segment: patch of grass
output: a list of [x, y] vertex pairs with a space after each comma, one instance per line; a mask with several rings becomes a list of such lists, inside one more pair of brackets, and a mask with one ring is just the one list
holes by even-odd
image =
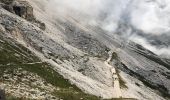
[[113, 59], [118, 59], [118, 56], [116, 52], [113, 52], [112, 55], [110, 62], [111, 61], [115, 60]]
[[117, 68], [116, 70], [119, 80], [121, 90], [122, 89], [128, 89], [128, 88], [125, 81], [123, 79], [120, 75], [120, 72]]
[[34, 56], [33, 55], [29, 50], [22, 46], [18, 44], [16, 45], [17, 44], [13, 43], [14, 44], [6, 42], [2, 43], [0, 41], [0, 48], [1, 46], [0, 51], [0, 64], [3, 65], [10, 64], [8, 63], [17, 64], [24, 63], [25, 61], [25, 63], [29, 62], [33, 62], [33, 61], [35, 62], [40, 60], [36, 57]]
[[62, 76], [55, 71], [46, 63], [41, 63], [43, 64], [38, 64], [28, 65], [24, 64], [26, 65], [22, 66], [22, 68], [30, 72], [35, 73], [46, 80], [48, 82], [46, 83], [51, 83], [53, 85], [57, 87], [66, 88], [73, 87], [77, 89], [75, 90], [79, 90], [78, 88], [73, 85], [70, 84], [68, 80], [64, 79], [63, 76]]
[[68, 100], [82, 100], [80, 99], [85, 100], [100, 100], [100, 98], [92, 95], [86, 94], [82, 92], [77, 92], [71, 89], [70, 90], [68, 89], [64, 89], [66, 90], [55, 91], [54, 94], [58, 96], [57, 97], [61, 98], [59, 99]]
[[[13, 75], [15, 74], [14, 70], [20, 68], [29, 72], [34, 73], [43, 78], [46, 82], [51, 84], [55, 87], [60, 89], [59, 91], [55, 91], [54, 94], [57, 97], [62, 98], [65, 100], [80, 100], [80, 98], [85, 98], [82, 100], [99, 100], [99, 98], [95, 96], [87, 94], [83, 92], [77, 87], [76, 86], [71, 84], [68, 80], [63, 78], [63, 76], [62, 76], [54, 70], [53, 71], [52, 66], [46, 63], [32, 64], [33, 65], [27, 64], [24, 63], [38, 62], [40, 61], [37, 57], [24, 47], [18, 44], [14, 44], [6, 42], [0, 42], [0, 65], [0, 77], [3, 75], [4, 71], [8, 70], [8, 74], [9, 73]], [[25, 100], [27, 99], [18, 98], [12, 97], [14, 96], [7, 95], [7, 100]], [[9, 64], [11, 65], [8, 65]]]
[[110, 99], [113, 100], [138, 100], [134, 98], [112, 98], [114, 99]]
[[11, 96], [7, 96], [6, 99], [7, 100], [22, 100], [16, 97]]
[[6, 94], [6, 96], [5, 100], [30, 100], [32, 99], [22, 98], [15, 97], [10, 94]]
[[[49, 67], [51, 66], [45, 63], [41, 64], [27, 65], [26, 64], [22, 65], [12, 66], [8, 66], [3, 69], [8, 69], [9, 72], [14, 74], [14, 69], [19, 68], [21, 68], [25, 70], [30, 72], [35, 73], [44, 79], [46, 82], [51, 84], [56, 87], [60, 89], [58, 92], [57, 90], [52, 94], [55, 96], [59, 98], [62, 98], [64, 100], [80, 100], [80, 98], [85, 98], [82, 100], [99, 100], [99, 98], [95, 96], [88, 94], [87, 94], [83, 92], [78, 88], [74, 85], [73, 85], [66, 79], [65, 79], [60, 75], [52, 69]], [[12, 100], [11, 98], [10, 100]]]
[[138, 100], [134, 98], [112, 98], [114, 99], [110, 99], [113, 100]]

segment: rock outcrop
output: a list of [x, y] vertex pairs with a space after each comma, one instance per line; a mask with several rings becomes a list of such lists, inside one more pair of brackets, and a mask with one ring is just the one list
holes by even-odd
[[46, 28], [44, 23], [41, 22], [35, 18], [33, 12], [33, 8], [27, 1], [17, 0], [0, 0], [1, 4], [1, 6], [10, 12], [15, 14], [29, 21], [40, 28], [40, 29], [45, 30], [45, 28]]

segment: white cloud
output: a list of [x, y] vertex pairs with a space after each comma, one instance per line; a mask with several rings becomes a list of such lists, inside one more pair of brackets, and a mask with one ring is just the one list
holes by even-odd
[[138, 0], [134, 3], [133, 7], [134, 6], [131, 12], [132, 13], [131, 16], [132, 17], [131, 20], [134, 26], [138, 27], [137, 28], [142, 30], [147, 33], [158, 34], [165, 33], [170, 31], [170, 13], [170, 2], [169, 0], [165, 0], [157, 1], [159, 0], [149, 1], [151, 2], [144, 0]]
[[148, 41], [144, 38], [136, 35], [133, 35], [128, 38], [128, 39], [135, 42], [136, 43], [140, 44], [147, 49], [153, 52], [158, 55], [166, 56], [166, 57], [170, 56], [170, 45], [169, 47], [159, 48], [150, 44], [151, 43], [147, 42]]

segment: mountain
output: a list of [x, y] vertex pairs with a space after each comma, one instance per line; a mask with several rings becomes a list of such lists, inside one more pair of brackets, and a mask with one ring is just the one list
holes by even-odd
[[[129, 28], [139, 32], [144, 32], [134, 27], [130, 25], [120, 24], [120, 30], [117, 30], [116, 34], [112, 34], [100, 27], [101, 25], [90, 24], [85, 24], [87, 18], [91, 18], [90, 15], [82, 14], [77, 18], [63, 13], [63, 15], [53, 12], [57, 9], [48, 9], [47, 5], [50, 3], [50, 0], [0, 0], [0, 56], [0, 89], [5, 92], [5, 96], [7, 100], [27, 100], [31, 99], [40, 100], [103, 100], [107, 99], [114, 100], [120, 99], [127, 100], [170, 100], [170, 60], [159, 56], [141, 45], [122, 36], [123, 32], [126, 32]], [[149, 39], [155, 36], [151, 35], [145, 36]], [[76, 15], [80, 13], [74, 12], [69, 12]], [[161, 43], [157, 42], [154, 45], [161, 45]], [[162, 42], [163, 39], [158, 38], [157, 40]], [[122, 31], [124, 27], [125, 31]], [[62, 13], [62, 9], [60, 9]]]

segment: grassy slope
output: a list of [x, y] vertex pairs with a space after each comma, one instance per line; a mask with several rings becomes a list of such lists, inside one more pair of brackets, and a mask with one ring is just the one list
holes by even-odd
[[[40, 61], [37, 57], [24, 47], [18, 44], [16, 44], [9, 42], [0, 42], [0, 76], [2, 76], [4, 72], [4, 71], [8, 69], [9, 72], [15, 74], [13, 70], [17, 68], [21, 68], [25, 70], [30, 72], [35, 73], [41, 77], [46, 80], [47, 83], [51, 83], [54, 86], [60, 88], [60, 90], [55, 92], [54, 95], [65, 100], [79, 100], [80, 98], [84, 98], [84, 100], [96, 100], [100, 99], [94, 96], [83, 93], [82, 91], [75, 86], [70, 84], [68, 80], [64, 79], [63, 77], [53, 70], [49, 64], [45, 63], [38, 64], [34, 64], [30, 65], [25, 63], [39, 62]], [[10, 98], [14, 99], [12, 96], [11, 97], [7, 97], [7, 99], [11, 99]], [[0, 40], [3, 40], [3, 38], [0, 38]]]

